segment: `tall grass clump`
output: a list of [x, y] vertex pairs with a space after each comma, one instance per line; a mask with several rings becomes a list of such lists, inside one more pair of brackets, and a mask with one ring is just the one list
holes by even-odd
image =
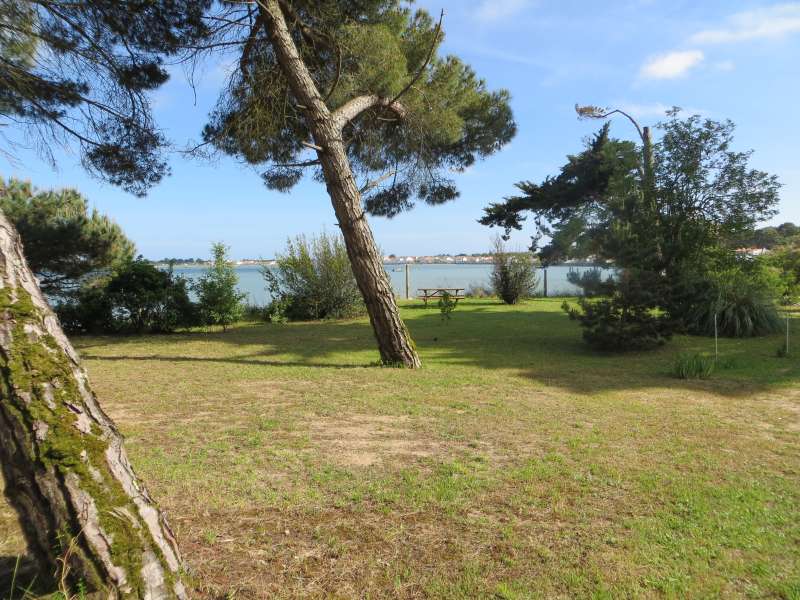
[[285, 251], [276, 257], [277, 264], [274, 268], [264, 267], [262, 273], [273, 300], [267, 312], [278, 320], [284, 319], [295, 320], [336, 319], [353, 317], [364, 313], [365, 309], [362, 297], [353, 274], [343, 239], [340, 235], [331, 235], [324, 232], [317, 236], [309, 238], [303, 235], [287, 240]]
[[699, 353], [681, 353], [676, 358], [673, 367], [673, 374], [680, 379], [705, 379], [711, 376], [715, 368], [715, 362], [713, 357], [703, 355]]
[[715, 317], [718, 336], [735, 338], [754, 337], [772, 334], [781, 331], [782, 325], [775, 298], [773, 287], [770, 282], [756, 271], [752, 272], [735, 270], [719, 273], [702, 285], [701, 290], [689, 307], [685, 319], [687, 330], [692, 334], [715, 336]]
[[536, 283], [536, 275], [532, 255], [528, 253], [516, 253], [507, 251], [501, 238], [497, 237], [494, 242], [493, 261], [493, 270], [491, 276], [491, 282], [494, 294], [507, 304], [516, 304], [519, 300], [533, 296]]

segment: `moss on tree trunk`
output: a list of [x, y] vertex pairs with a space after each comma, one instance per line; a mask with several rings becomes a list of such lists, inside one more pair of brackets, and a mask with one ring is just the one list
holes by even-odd
[[90, 591], [101, 592], [109, 598], [185, 598], [185, 593], [179, 574], [183, 567], [171, 529], [128, 463], [121, 434], [99, 406], [75, 352], [41, 294], [36, 281], [25, 261], [19, 237], [11, 224], [0, 213], [0, 455], [8, 500], [18, 513], [30, 550], [40, 564], [42, 579], [55, 574], [65, 563], [73, 580], [82, 580]]

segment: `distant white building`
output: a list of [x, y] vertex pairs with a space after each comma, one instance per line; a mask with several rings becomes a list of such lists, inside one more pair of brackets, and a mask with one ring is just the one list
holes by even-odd
[[769, 249], [763, 248], [739, 248], [734, 251], [738, 254], [753, 257], [761, 256], [769, 253]]

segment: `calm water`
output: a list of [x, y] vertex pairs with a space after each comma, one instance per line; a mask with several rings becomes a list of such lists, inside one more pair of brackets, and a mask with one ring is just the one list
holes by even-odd
[[[474, 284], [489, 288], [491, 265], [485, 264], [467, 264], [463, 265], [439, 264], [432, 265], [412, 264], [409, 269], [411, 296], [415, 296], [418, 288], [431, 287], [457, 287], [468, 288]], [[240, 266], [236, 268], [239, 278], [239, 289], [247, 294], [247, 303], [262, 305], [268, 303], [268, 293], [265, 288], [260, 266]], [[547, 268], [548, 295], [577, 295], [581, 291], [567, 281], [567, 274], [572, 270], [583, 272], [593, 267], [585, 267], [556, 266]], [[405, 265], [385, 265], [396, 294], [402, 299], [405, 295]], [[175, 268], [175, 273], [192, 280], [202, 275], [205, 269], [201, 267]], [[543, 279], [542, 270], [537, 270], [537, 291], [541, 293]], [[613, 271], [603, 270], [604, 278]]]

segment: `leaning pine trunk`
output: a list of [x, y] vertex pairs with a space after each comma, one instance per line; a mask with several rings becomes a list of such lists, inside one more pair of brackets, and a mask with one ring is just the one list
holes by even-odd
[[99, 407], [77, 355], [48, 307], [26, 262], [17, 231], [0, 212], [0, 455], [8, 500], [17, 511], [29, 548], [40, 566], [40, 580], [67, 572], [69, 581], [82, 581], [88, 590], [109, 598], [167, 599], [187, 597], [179, 576], [182, 566], [174, 537], [164, 518], [133, 471], [126, 456], [123, 439], [108, 416]]
[[318, 154], [328, 190], [346, 246], [353, 272], [365, 302], [383, 363], [418, 368], [421, 364], [412, 340], [401, 318], [389, 280], [373, 238], [362, 204], [362, 198], [355, 181], [342, 138], [343, 123], [337, 122], [324, 102], [308, 69], [302, 59], [288, 29], [278, 0], [260, 0], [259, 6], [266, 23], [266, 30], [279, 63], [294, 95], [307, 111], [307, 119], [318, 148]]
[[329, 133], [330, 124], [323, 124], [316, 132], [315, 138], [328, 150], [320, 156], [329, 194], [341, 229], [354, 275], [363, 297], [378, 344], [382, 362], [386, 364], [398, 364], [413, 368], [420, 367], [420, 362], [409, 333], [400, 317], [394, 294], [363, 209], [361, 197], [351, 170], [340, 134]]

